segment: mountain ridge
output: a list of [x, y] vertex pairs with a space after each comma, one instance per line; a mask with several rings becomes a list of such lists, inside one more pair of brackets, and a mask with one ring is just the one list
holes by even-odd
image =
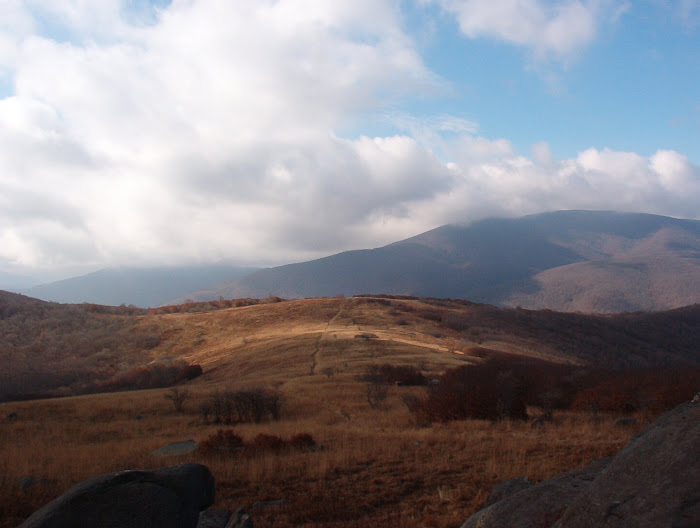
[[256, 268], [222, 265], [200, 265], [198, 266], [166, 266], [146, 268], [106, 268], [92, 273], [19, 290], [23, 294], [48, 301], [64, 303], [80, 303], [84, 302], [115, 306], [123, 304], [144, 307], [153, 307], [165, 304], [175, 297], [186, 296], [190, 291], [199, 290], [228, 282], [238, 277], [256, 270]]
[[[217, 288], [188, 294], [187, 298], [202, 301], [218, 298], [278, 296], [292, 298], [384, 293], [459, 298], [503, 306], [591, 312], [609, 312], [668, 309], [700, 302], [700, 221], [673, 218], [649, 214], [578, 210], [553, 212], [508, 219], [498, 218], [481, 220], [467, 225], [449, 224], [379, 248], [347, 251], [312, 261], [259, 270]], [[182, 302], [183, 297], [172, 302]]]

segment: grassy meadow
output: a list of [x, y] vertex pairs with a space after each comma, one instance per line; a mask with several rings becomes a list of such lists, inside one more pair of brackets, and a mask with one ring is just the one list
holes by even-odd
[[[282, 302], [191, 313], [153, 313], [137, 317], [134, 330], [159, 336], [158, 344], [147, 351], [152, 361], [182, 360], [203, 366], [202, 376], [179, 386], [190, 393], [180, 413], [166, 397], [168, 388], [97, 394], [29, 401], [0, 403], [0, 528], [14, 527], [43, 504], [85, 478], [118, 470], [155, 468], [190, 461], [208, 465], [216, 479], [216, 507], [249, 510], [256, 527], [367, 527], [372, 526], [457, 527], [484, 503], [493, 484], [522, 475], [538, 481], [616, 453], [653, 415], [637, 412], [638, 423], [629, 429], [613, 424], [618, 415], [567, 410], [554, 412], [554, 421], [533, 429], [528, 421], [461, 420], [421, 424], [405, 403], [407, 396], [425, 395], [425, 387], [388, 385], [386, 398], [372, 407], [367, 400], [367, 384], [361, 378], [373, 364], [415, 365], [429, 380], [456, 366], [481, 363], [488, 353], [514, 354], [566, 364], [580, 364], [580, 358], [480, 322], [477, 311], [468, 324], [444, 324], [451, 316], [482, 308], [446, 302], [374, 298], [337, 298]], [[281, 396], [281, 415], [278, 421], [221, 425], [204, 418], [199, 408], [214, 392], [256, 387], [276, 392]], [[196, 452], [186, 456], [155, 458], [149, 453], [169, 442], [193, 439], [201, 443], [221, 429], [230, 429], [251, 444], [260, 433], [287, 438], [306, 432], [319, 444], [316, 449], [297, 449]], [[45, 480], [21, 490], [19, 480], [27, 476]], [[529, 416], [538, 416], [542, 409], [528, 408]]]
[[[522, 475], [538, 481], [617, 452], [636, 430], [616, 427], [611, 416], [599, 418], [572, 412], [558, 414], [553, 423], [534, 430], [527, 422], [497, 422], [469, 420], [418, 427], [398, 396], [400, 391], [416, 389], [394, 387], [380, 408], [371, 409], [365, 400], [364, 385], [316, 375], [283, 391], [285, 405], [281, 421], [232, 427], [243, 439], [251, 439], [261, 432], [288, 438], [301, 432], [310, 433], [322, 448], [313, 451], [265, 452], [244, 456], [233, 453], [211, 454], [196, 452], [188, 456], [156, 458], [149, 453], [166, 443], [185, 439], [204, 440], [222, 426], [203, 423], [194, 406], [203, 394], [193, 391], [183, 413], [176, 412], [161, 390], [106, 394], [0, 405], [2, 416], [15, 411], [19, 419], [0, 425], [0, 527], [14, 527], [37, 508], [72, 485], [91, 476], [119, 470], [153, 468], [191, 460], [209, 466], [216, 479], [217, 507], [248, 509], [257, 527], [309, 526], [458, 526], [485, 501], [492, 484]], [[49, 480], [22, 491], [17, 484], [20, 478], [30, 476]], [[253, 508], [255, 501], [284, 500], [279, 507]]]

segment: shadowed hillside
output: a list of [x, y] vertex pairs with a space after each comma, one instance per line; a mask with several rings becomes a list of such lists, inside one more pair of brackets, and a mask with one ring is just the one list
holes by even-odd
[[512, 219], [488, 219], [466, 226], [448, 225], [382, 248], [346, 252], [309, 262], [261, 270], [217, 288], [187, 295], [194, 300], [275, 295], [292, 298], [379, 293], [460, 298], [497, 305], [552, 309], [563, 311], [608, 312], [669, 309], [700, 302], [700, 222], [643, 214], [579, 211], [561, 211]]

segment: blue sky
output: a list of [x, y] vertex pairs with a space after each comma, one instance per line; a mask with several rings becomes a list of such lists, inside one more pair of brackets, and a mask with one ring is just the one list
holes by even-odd
[[581, 150], [591, 147], [633, 151], [649, 157], [658, 149], [673, 149], [682, 152], [695, 163], [700, 162], [700, 51], [699, 2], [684, 16], [682, 3], [640, 1], [632, 5], [620, 4], [624, 10], [616, 21], [601, 24], [596, 37], [563, 60], [536, 60], [530, 47], [515, 45], [496, 37], [467, 38], [461, 31], [455, 19], [436, 8], [407, 3], [407, 25], [417, 36], [425, 29], [426, 13], [434, 25], [433, 33], [424, 40], [418, 37], [420, 52], [429, 67], [452, 84], [454, 93], [449, 96], [427, 100], [413, 107], [415, 112], [433, 112], [456, 113], [479, 124], [479, 132], [487, 136], [508, 138], [520, 152], [527, 153], [531, 143], [547, 140], [554, 156], [571, 157]]
[[250, 265], [267, 265], [308, 259], [348, 249], [379, 246], [451, 222], [467, 222], [488, 216], [514, 216], [558, 209], [615, 209], [700, 219], [700, 0], [292, 0], [233, 2], [226, 0], [101, 0], [6, 0], [0, 3], [0, 276], [29, 275], [43, 280], [115, 265], [185, 264], [226, 261]]

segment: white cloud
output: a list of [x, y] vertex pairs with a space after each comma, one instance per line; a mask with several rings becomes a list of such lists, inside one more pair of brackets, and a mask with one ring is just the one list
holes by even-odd
[[601, 23], [617, 18], [626, 8], [627, 2], [607, 0], [423, 0], [439, 4], [446, 11], [455, 16], [463, 34], [470, 38], [491, 38], [530, 49], [538, 61], [553, 59], [559, 61], [567, 61], [592, 42]]
[[[425, 183], [408, 169], [439, 164], [408, 137], [346, 141], [333, 135], [333, 130], [353, 122], [356, 115], [374, 112], [405, 95], [435, 89], [436, 82], [401, 29], [397, 3], [389, 0], [241, 2], [218, 0], [174, 1], [147, 24], [133, 23], [120, 2], [99, 3], [77, 0], [62, 4], [36, 0], [16, 7], [38, 30], [17, 37], [12, 64], [16, 94], [0, 101], [0, 185], [28, 205], [44, 194], [77, 210], [82, 221], [74, 233], [94, 248], [90, 260], [123, 262], [170, 258], [210, 259], [220, 257], [257, 261], [289, 259], [290, 247], [306, 247], [309, 254], [343, 247], [343, 233], [324, 234], [359, 222], [372, 211], [438, 189], [440, 177]], [[21, 230], [22, 245], [7, 245], [5, 259], [41, 266], [48, 263], [54, 250], [28, 228]], [[16, 220], [0, 219], [0, 231], [8, 240], [21, 232]], [[42, 221], [51, 221], [52, 213], [41, 213]]]
[[633, 212], [646, 212], [688, 218], [698, 218], [697, 203], [700, 203], [700, 168], [688, 162], [686, 158], [674, 151], [660, 151], [648, 158], [633, 153], [591, 149], [579, 153], [575, 158], [560, 160], [553, 159], [545, 142], [533, 146], [533, 158], [519, 156], [508, 149], [505, 141], [468, 138], [467, 145], [477, 144], [476, 155], [463, 148], [464, 141], [455, 144], [455, 156], [462, 156], [460, 161], [449, 164], [455, 176], [449, 191], [440, 193], [430, 201], [412, 203], [409, 216], [431, 225], [467, 221], [494, 215], [514, 216], [561, 209], [606, 209]]
[[[555, 160], [545, 143], [534, 146], [531, 159], [516, 153], [508, 140], [479, 137], [476, 123], [446, 115], [423, 119], [389, 112], [403, 96], [435, 91], [439, 82], [423, 64], [410, 39], [402, 30], [399, 3], [392, 0], [278, 1], [177, 0], [158, 11], [136, 14], [115, 0], [107, 5], [107, 17], [88, 0], [68, 2], [66, 11], [52, 12], [54, 2], [8, 3], [25, 26], [11, 35], [12, 48], [5, 63], [16, 87], [12, 95], [0, 100], [0, 269], [172, 263], [227, 259], [256, 264], [306, 259], [346, 249], [377, 246], [447, 223], [497, 214], [515, 215], [561, 208], [609, 208], [694, 216], [700, 199], [700, 170], [674, 151], [661, 151], [648, 159], [632, 153], [590, 149], [569, 160]], [[401, 132], [384, 137], [340, 137], [337, 131], [372, 113], [386, 115]], [[541, 44], [547, 53], [578, 47], [553, 38]]]

